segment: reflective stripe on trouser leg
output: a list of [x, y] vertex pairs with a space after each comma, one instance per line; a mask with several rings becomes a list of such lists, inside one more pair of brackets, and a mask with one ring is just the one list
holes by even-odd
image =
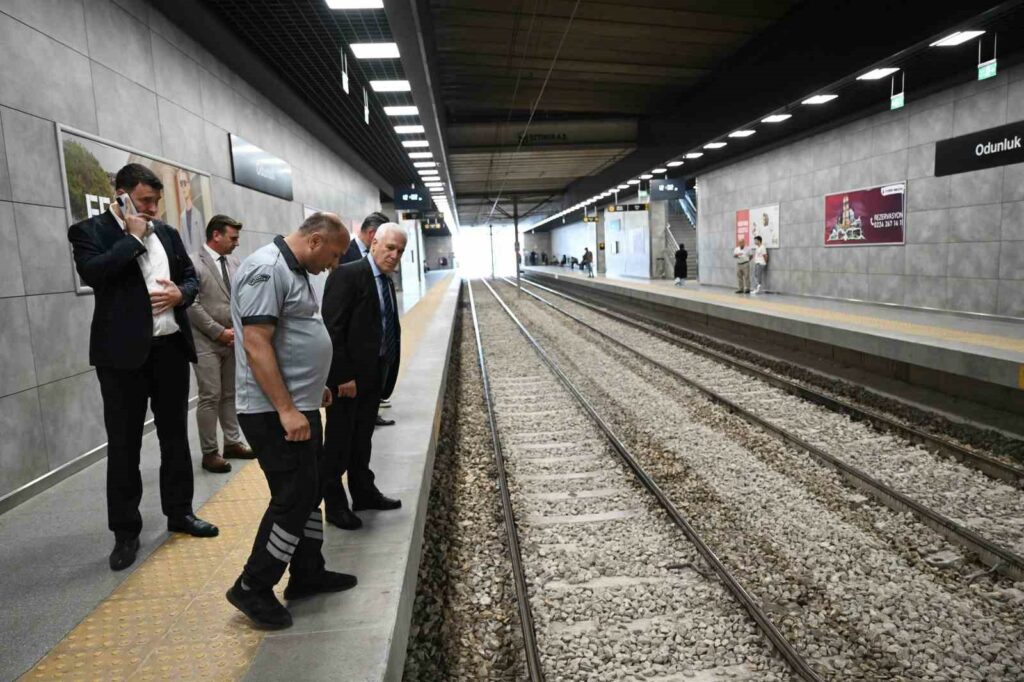
[[306, 522], [303, 532], [303, 537], [323, 541], [323, 523], [321, 510], [317, 507], [310, 515]]

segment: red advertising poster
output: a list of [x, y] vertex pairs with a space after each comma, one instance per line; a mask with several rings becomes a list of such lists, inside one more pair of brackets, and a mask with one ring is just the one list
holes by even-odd
[[749, 209], [744, 209], [736, 211], [736, 245], [742, 243], [749, 246], [750, 218], [750, 213]]
[[850, 191], [825, 196], [825, 246], [844, 246], [901, 244], [905, 242], [905, 208], [906, 182], [900, 182], [872, 188]]

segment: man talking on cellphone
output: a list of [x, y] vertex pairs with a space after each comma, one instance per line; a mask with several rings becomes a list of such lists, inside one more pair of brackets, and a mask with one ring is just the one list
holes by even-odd
[[120, 169], [115, 178], [115, 199], [108, 211], [70, 226], [68, 234], [78, 274], [94, 291], [95, 304], [90, 341], [90, 364], [95, 366], [101, 390], [107, 436], [107, 495], [108, 526], [115, 536], [115, 546], [108, 560], [115, 571], [129, 567], [137, 556], [142, 520], [139, 509], [142, 493], [140, 454], [147, 405], [152, 408], [160, 449], [160, 496], [168, 530], [200, 537], [216, 536], [219, 529], [193, 515], [193, 471], [187, 435], [187, 410], [191, 362], [197, 361], [187, 310], [199, 290], [195, 271], [177, 230], [156, 219], [163, 188], [161, 180], [147, 167], [133, 163]]

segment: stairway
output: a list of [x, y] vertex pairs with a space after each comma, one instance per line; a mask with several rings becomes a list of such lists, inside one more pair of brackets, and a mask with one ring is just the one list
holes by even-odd
[[[670, 201], [668, 213], [669, 221], [669, 230], [677, 244], [684, 245], [688, 253], [687, 262], [687, 269], [688, 279], [697, 279], [698, 273], [697, 250], [697, 228], [692, 224], [678, 201]], [[670, 261], [674, 264], [674, 252]]]

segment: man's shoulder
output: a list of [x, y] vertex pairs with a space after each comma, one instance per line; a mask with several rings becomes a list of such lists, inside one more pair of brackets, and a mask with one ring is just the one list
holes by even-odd
[[112, 225], [116, 226], [116, 222], [108, 212], [104, 212], [74, 223], [69, 227], [69, 231], [79, 231], [90, 232], [102, 227]]

